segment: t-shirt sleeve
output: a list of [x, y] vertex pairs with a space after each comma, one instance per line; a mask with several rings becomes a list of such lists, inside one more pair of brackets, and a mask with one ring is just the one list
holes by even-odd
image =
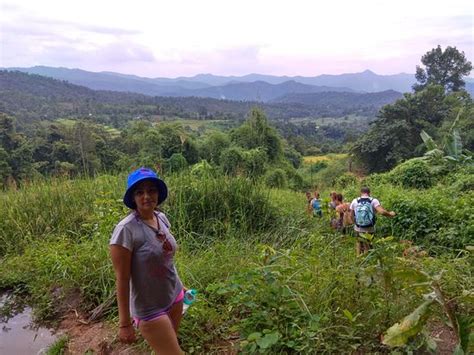
[[119, 245], [131, 251], [133, 251], [133, 239], [132, 234], [128, 228], [125, 227], [127, 226], [121, 225], [117, 225], [114, 230], [112, 234], [112, 236], [109, 243], [111, 245]]
[[349, 208], [351, 209], [349, 210], [355, 210], [357, 203], [357, 199], [354, 199], [351, 203]]
[[379, 206], [381, 205], [379, 201], [379, 200], [374, 198], [371, 203], [373, 208], [375, 209]]
[[171, 225], [168, 219], [164, 213], [160, 212], [159, 215], [158, 215], [161, 220], [166, 226], [169, 229], [171, 229]]

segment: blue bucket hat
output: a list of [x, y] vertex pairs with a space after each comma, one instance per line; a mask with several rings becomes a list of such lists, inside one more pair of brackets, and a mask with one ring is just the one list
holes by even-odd
[[127, 189], [123, 198], [123, 201], [126, 206], [132, 209], [136, 209], [136, 206], [133, 195], [133, 191], [137, 184], [142, 181], [147, 180], [153, 181], [156, 185], [158, 190], [158, 204], [160, 204], [166, 199], [168, 194], [168, 190], [167, 186], [164, 181], [160, 179], [158, 175], [152, 170], [147, 168], [142, 167], [133, 172], [128, 176], [127, 183]]

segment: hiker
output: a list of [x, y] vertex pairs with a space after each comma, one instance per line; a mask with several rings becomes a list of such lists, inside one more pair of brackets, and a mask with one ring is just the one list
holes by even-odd
[[139, 330], [143, 337], [156, 353], [183, 354], [176, 338], [182, 316], [184, 289], [174, 265], [173, 258], [177, 248], [177, 244], [169, 229], [171, 224], [162, 212], [156, 211], [156, 207], [166, 199], [168, 194], [167, 186], [153, 170], [141, 168], [129, 174], [123, 201], [126, 206], [131, 209], [131, 213], [117, 224], [110, 240], [110, 252], [116, 279], [116, 288], [119, 317], [119, 338], [122, 342], [129, 343], [136, 341], [134, 326]]
[[311, 201], [311, 204], [313, 217], [322, 217], [322, 210], [321, 206], [320, 195], [318, 192], [314, 192], [314, 197]]
[[351, 225], [353, 224], [352, 215], [351, 211], [350, 210], [350, 204], [346, 202], [343, 202], [343, 195], [339, 193], [339, 194], [336, 195], [336, 212], [339, 218], [337, 220], [336, 225], [336, 229], [342, 231], [344, 235], [347, 231], [347, 228]]
[[309, 216], [311, 215], [313, 210], [312, 205], [312, 199], [313, 199], [310, 192], [308, 191], [306, 191], [306, 198], [307, 202], [306, 207], [306, 211]]
[[336, 201], [337, 192], [333, 191], [329, 194], [331, 200], [330, 201], [328, 204], [329, 210], [335, 210], [336, 206], [337, 206]]
[[356, 245], [356, 251], [357, 255], [367, 252], [371, 247], [370, 241], [364, 237], [364, 234], [373, 234], [375, 231], [376, 213], [389, 217], [395, 217], [395, 212], [391, 211], [387, 211], [383, 208], [378, 200], [370, 196], [370, 189], [367, 187], [362, 187], [360, 191], [362, 195], [358, 198], [354, 199], [350, 205], [350, 209], [354, 220], [354, 228], [357, 240]]
[[337, 192], [333, 191], [329, 194], [331, 200], [328, 204], [328, 216], [330, 216], [330, 225], [334, 230], [336, 227], [338, 217], [336, 213], [337, 202], [336, 201]]

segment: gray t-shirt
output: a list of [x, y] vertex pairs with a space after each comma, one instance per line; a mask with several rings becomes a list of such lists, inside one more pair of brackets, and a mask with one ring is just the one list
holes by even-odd
[[173, 258], [177, 248], [177, 242], [169, 230], [169, 221], [163, 213], [156, 213], [160, 231], [164, 233], [169, 244], [163, 249], [164, 242], [158, 239], [154, 230], [137, 217], [135, 213], [132, 213], [117, 224], [110, 240], [110, 245], [121, 245], [132, 252], [130, 288], [130, 305], [132, 316], [142, 319], [167, 309], [171, 306], [183, 287], [173, 262]]

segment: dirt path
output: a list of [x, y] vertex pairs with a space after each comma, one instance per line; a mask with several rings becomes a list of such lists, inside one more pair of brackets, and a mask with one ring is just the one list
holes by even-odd
[[83, 318], [74, 312], [69, 312], [60, 324], [58, 332], [66, 334], [69, 338], [66, 354], [83, 354], [89, 351], [95, 354], [107, 355], [112, 354], [149, 355], [150, 351], [145, 349], [144, 344], [126, 345], [119, 342], [116, 335], [117, 331], [112, 325], [104, 322], [97, 322], [88, 324]]

